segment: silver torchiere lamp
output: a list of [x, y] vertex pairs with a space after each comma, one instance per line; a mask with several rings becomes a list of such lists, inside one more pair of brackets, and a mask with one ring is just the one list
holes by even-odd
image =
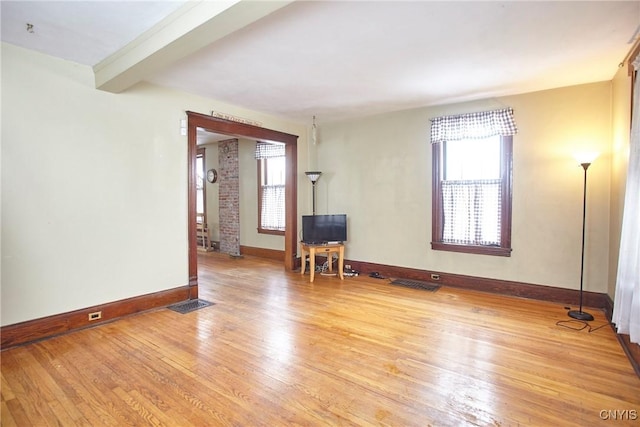
[[311, 181], [313, 190], [312, 189], [313, 195], [312, 194], [313, 204], [313, 215], [317, 214], [316, 213], [315, 203], [316, 199], [316, 191], [315, 186], [322, 172], [318, 171], [307, 171], [305, 173], [310, 180]]

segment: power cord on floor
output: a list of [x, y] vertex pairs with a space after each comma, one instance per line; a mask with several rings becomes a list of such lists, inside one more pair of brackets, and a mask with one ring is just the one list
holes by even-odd
[[587, 329], [587, 333], [592, 333], [606, 326], [613, 325], [609, 322], [594, 328], [593, 326], [586, 321], [573, 319], [571, 320], [567, 320], [557, 321], [555, 325], [577, 331], [581, 331]]
[[334, 264], [338, 259], [338, 257], [332, 254], [331, 256], [327, 257], [327, 261], [319, 268], [321, 276], [322, 275], [329, 276], [333, 276], [337, 275], [336, 271], [332, 269], [333, 270], [330, 274], [329, 269], [329, 263]]

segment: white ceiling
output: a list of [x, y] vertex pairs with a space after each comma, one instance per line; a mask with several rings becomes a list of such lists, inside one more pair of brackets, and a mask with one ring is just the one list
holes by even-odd
[[[227, 35], [211, 37], [212, 43], [153, 67], [137, 78], [307, 124], [315, 114], [321, 123], [411, 108], [515, 94], [585, 83], [610, 80], [635, 41], [640, 20], [640, 1], [504, 1], [439, 2], [429, 1], [296, 1], [279, 8], [265, 17], [250, 20]], [[105, 2], [101, 1], [3, 1], [1, 5], [1, 33], [3, 41], [94, 67], [106, 59], [127, 51], [127, 44], [145, 32], [166, 25], [164, 17], [186, 5], [182, 2], [156, 1]], [[224, 26], [226, 18], [218, 16], [217, 27]], [[26, 31], [26, 23], [33, 23], [33, 33]]]
[[[182, 5], [184, 1], [61, 1], [8, 1], [2, 0], [0, 4], [2, 41], [31, 49], [79, 63], [92, 66], [124, 47], [133, 40]], [[27, 22], [33, 25], [33, 32], [29, 33], [26, 29]]]

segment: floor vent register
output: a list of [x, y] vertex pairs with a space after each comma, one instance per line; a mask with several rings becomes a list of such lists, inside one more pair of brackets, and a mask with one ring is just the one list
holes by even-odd
[[179, 313], [184, 314], [209, 306], [214, 305], [214, 303], [199, 299], [189, 300], [168, 306], [169, 309], [175, 311]]
[[391, 285], [402, 286], [416, 289], [420, 289], [433, 292], [437, 291], [441, 287], [435, 284], [421, 281], [409, 279], [395, 279], [389, 283], [393, 284]]

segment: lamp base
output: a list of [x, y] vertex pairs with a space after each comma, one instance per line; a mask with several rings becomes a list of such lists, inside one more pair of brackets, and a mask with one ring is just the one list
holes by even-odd
[[581, 311], [577, 310], [573, 310], [568, 312], [568, 316], [578, 320], [589, 321], [590, 321], [594, 320], [594, 318], [591, 314]]

